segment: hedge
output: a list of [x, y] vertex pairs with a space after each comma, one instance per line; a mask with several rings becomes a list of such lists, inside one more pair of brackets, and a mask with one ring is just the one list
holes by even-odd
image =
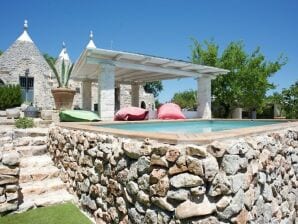
[[16, 107], [21, 105], [23, 101], [22, 98], [22, 96], [21, 89], [19, 85], [3, 85], [5, 86], [0, 86], [0, 110], [4, 110], [8, 108]]

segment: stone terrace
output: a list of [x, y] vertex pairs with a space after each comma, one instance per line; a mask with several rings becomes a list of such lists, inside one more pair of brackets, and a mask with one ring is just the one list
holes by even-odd
[[81, 206], [96, 219], [97, 223], [190, 223], [194, 224], [203, 223], [297, 223], [298, 195], [298, 129], [294, 127], [286, 129], [230, 140], [216, 141], [206, 145], [200, 146], [189, 144], [163, 144], [146, 139], [142, 141], [113, 136], [108, 134], [99, 134], [78, 130], [71, 130], [54, 126], [49, 131], [49, 150], [55, 163], [61, 170], [69, 191], [78, 196]]

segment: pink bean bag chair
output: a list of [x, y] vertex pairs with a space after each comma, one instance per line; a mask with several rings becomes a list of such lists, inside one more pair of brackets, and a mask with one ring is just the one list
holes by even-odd
[[158, 119], [168, 120], [173, 119], [184, 119], [186, 118], [182, 112], [181, 113], [181, 109], [179, 105], [172, 103], [162, 104], [158, 109], [157, 114]]
[[144, 109], [136, 107], [127, 107], [119, 110], [116, 114], [114, 120], [119, 121], [129, 121], [144, 120], [148, 119], [148, 111]]

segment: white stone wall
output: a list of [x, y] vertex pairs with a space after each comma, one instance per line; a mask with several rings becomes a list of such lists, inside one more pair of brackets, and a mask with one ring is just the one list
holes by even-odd
[[19, 84], [19, 76], [25, 76], [25, 70], [29, 68], [29, 77], [34, 77], [34, 105], [35, 105], [44, 109], [49, 109], [53, 108], [54, 104], [53, 97], [51, 93], [51, 79], [54, 78], [51, 70], [44, 58], [37, 48], [32, 42], [22, 41], [16, 40], [11, 47], [0, 56], [0, 77], [4, 82], [6, 84]]
[[122, 108], [131, 106], [131, 85], [127, 85], [121, 84], [120, 87], [120, 109]]
[[[120, 88], [120, 94], [119, 92], [120, 102], [120, 109], [126, 107], [128, 107], [132, 105], [131, 91], [131, 85], [120, 84], [118, 87]], [[143, 87], [141, 86], [140, 85], [139, 96], [139, 107], [141, 103], [143, 100], [146, 104], [148, 110], [149, 106], [155, 108], [155, 100], [153, 94], [149, 94], [145, 92]], [[70, 87], [73, 89], [77, 88], [76, 87], [80, 88], [80, 93], [76, 93], [73, 105], [82, 108], [82, 83], [77, 81], [71, 80], [70, 81]], [[92, 97], [91, 102], [91, 107], [93, 111], [94, 109], [94, 104], [98, 104], [98, 84], [94, 82], [92, 83], [91, 92]]]
[[146, 93], [143, 87], [141, 85], [140, 92], [140, 105], [142, 101], [144, 101], [146, 105], [146, 109], [153, 110], [157, 109], [155, 107], [155, 99], [153, 95], [154, 94]]
[[[121, 84], [120, 87], [120, 108], [127, 107], [132, 105], [132, 90], [131, 85], [127, 85]], [[153, 104], [153, 109], [155, 109], [155, 100], [153, 94], [146, 93], [142, 85], [140, 85], [139, 92], [139, 101], [138, 106], [140, 107], [142, 101], [144, 101], [146, 105], [146, 109], [150, 109], [149, 106], [152, 107]]]

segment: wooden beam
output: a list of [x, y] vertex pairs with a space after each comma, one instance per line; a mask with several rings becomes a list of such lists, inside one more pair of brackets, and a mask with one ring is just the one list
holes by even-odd
[[123, 54], [118, 54], [112, 59], [117, 60], [121, 60], [119, 59], [123, 58]]
[[146, 58], [141, 60], [140, 62], [141, 64], [145, 64], [151, 61], [151, 58], [147, 57]]
[[[186, 65], [186, 66], [179, 68], [182, 70], [187, 70], [193, 68], [193, 64], [189, 64], [191, 65]], [[194, 70], [196, 69], [191, 69]]]
[[116, 76], [121, 76], [125, 74], [130, 73], [129, 70], [130, 69], [126, 69], [118, 68], [119, 69], [117, 73], [116, 71]]
[[160, 65], [161, 67], [165, 68], [173, 64], [173, 61], [169, 61], [169, 62], [164, 63]]
[[183, 70], [168, 68], [163, 68], [159, 66], [154, 66], [138, 64], [125, 62], [116, 61], [110, 60], [100, 59], [89, 57], [88, 56], [86, 61], [89, 65], [90, 64], [111, 63], [118, 67], [135, 70], [139, 70], [151, 72], [161, 73], [177, 75], [181, 76], [192, 77], [198, 77], [199, 75], [199, 73], [195, 72], [181, 71]]
[[201, 68], [203, 69], [195, 70], [200, 74], [214, 73], [219, 72], [214, 69], [206, 68]]
[[148, 74], [148, 72], [144, 71], [136, 71], [128, 73], [127, 73], [120, 76], [119, 77], [120, 79], [124, 79], [134, 77], [140, 77], [140, 75]]
[[157, 75], [155, 74], [157, 73], [153, 73], [151, 74], [146, 74], [143, 76], [137, 78], [133, 78], [129, 80], [132, 81], [139, 81], [148, 82], [162, 80], [176, 79], [181, 78], [187, 78], [184, 76], [177, 76], [169, 74]]

